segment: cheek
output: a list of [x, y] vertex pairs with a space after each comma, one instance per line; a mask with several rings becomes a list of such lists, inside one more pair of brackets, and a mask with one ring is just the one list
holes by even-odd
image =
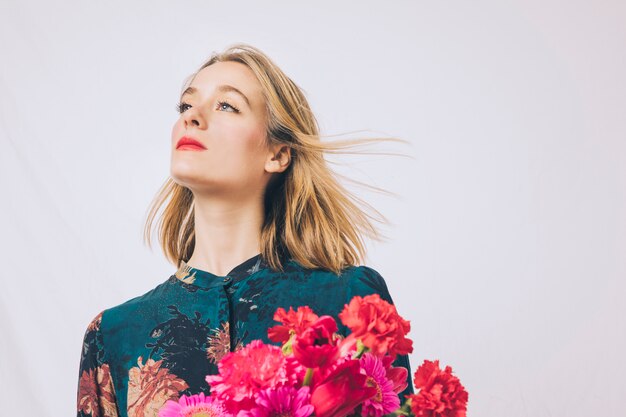
[[215, 136], [220, 142], [218, 146], [222, 145], [237, 150], [233, 156], [238, 156], [247, 159], [252, 158], [260, 152], [263, 141], [264, 133], [264, 128], [258, 124], [252, 123], [242, 123], [238, 124], [232, 124], [216, 126]]
[[235, 170], [239, 172], [241, 176], [248, 176], [252, 175], [261, 176], [264, 164], [264, 159], [266, 155], [264, 144], [265, 130], [263, 126], [255, 125], [240, 125], [238, 126], [230, 126], [227, 131], [222, 132], [224, 135], [217, 135], [225, 139], [222, 143], [217, 145], [216, 157], [222, 160], [221, 166], [227, 165], [229, 170]]

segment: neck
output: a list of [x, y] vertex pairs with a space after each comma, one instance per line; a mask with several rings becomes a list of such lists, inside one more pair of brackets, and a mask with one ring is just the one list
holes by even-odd
[[261, 252], [260, 247], [260, 235], [264, 218], [262, 197], [252, 198], [246, 201], [227, 201], [211, 196], [201, 196], [194, 196], [195, 245], [193, 253], [187, 263], [196, 268], [210, 272], [216, 275], [224, 276], [239, 264]]

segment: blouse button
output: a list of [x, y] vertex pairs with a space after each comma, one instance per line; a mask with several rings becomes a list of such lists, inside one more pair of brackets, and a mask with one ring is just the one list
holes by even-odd
[[223, 280], [223, 282], [227, 282], [231, 280], [231, 277], [230, 276], [226, 276]]

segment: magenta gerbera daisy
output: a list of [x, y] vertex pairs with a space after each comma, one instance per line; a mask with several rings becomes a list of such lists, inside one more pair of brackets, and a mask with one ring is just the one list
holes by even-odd
[[237, 417], [270, 417], [274, 416], [289, 417], [309, 417], [314, 411], [314, 407], [310, 403], [310, 386], [304, 386], [298, 389], [291, 386], [282, 386], [277, 388], [268, 388], [259, 392], [256, 401], [256, 407], [244, 413], [240, 413]]
[[378, 391], [375, 396], [365, 401], [362, 406], [362, 416], [368, 416], [381, 417], [382, 415], [391, 413], [400, 407], [400, 400], [397, 394], [394, 390], [394, 382], [387, 377], [387, 371], [384, 363], [382, 359], [370, 353], [364, 353], [360, 359], [361, 367], [368, 376], [366, 383], [367, 385], [376, 387]]
[[168, 400], [158, 412], [158, 417], [232, 417], [232, 414], [227, 412], [220, 401], [212, 397], [206, 396], [203, 392], [189, 396], [183, 395], [176, 401]]

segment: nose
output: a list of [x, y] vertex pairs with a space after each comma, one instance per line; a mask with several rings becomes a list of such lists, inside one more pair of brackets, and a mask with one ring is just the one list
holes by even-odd
[[193, 126], [202, 129], [204, 128], [206, 123], [203, 116], [200, 112], [196, 110], [196, 107], [191, 107], [184, 112], [184, 121], [185, 127]]

